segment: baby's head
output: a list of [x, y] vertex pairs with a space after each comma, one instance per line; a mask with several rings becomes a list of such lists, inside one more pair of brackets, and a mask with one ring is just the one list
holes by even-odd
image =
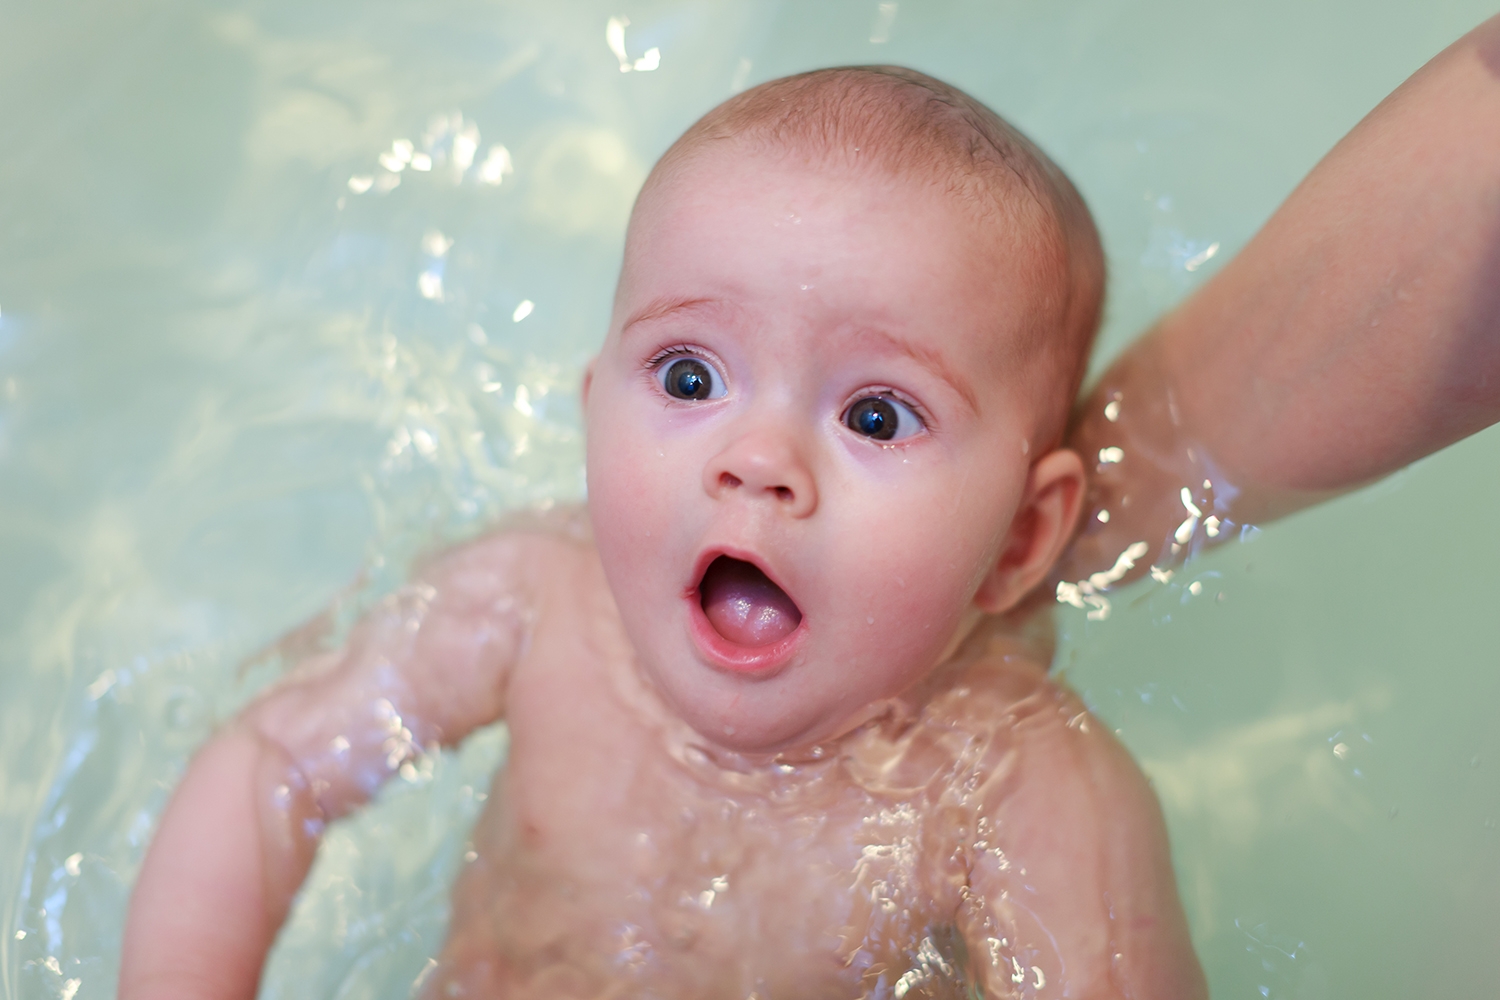
[[643, 669], [670, 706], [702, 734], [736, 750], [769, 751], [835, 736], [928, 675], [984, 613], [1004, 612], [1041, 579], [1069, 537], [1083, 493], [1082, 463], [1058, 445], [1083, 370], [1102, 300], [1103, 266], [1098, 237], [1082, 200], [1055, 165], [999, 117], [956, 89], [910, 70], [876, 67], [820, 71], [766, 83], [719, 106], [688, 130], [658, 162], [636, 202], [609, 334], [586, 382], [589, 502], [601, 560]]

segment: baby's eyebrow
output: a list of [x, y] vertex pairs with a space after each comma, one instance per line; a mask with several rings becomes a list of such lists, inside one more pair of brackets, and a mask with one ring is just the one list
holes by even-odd
[[665, 298], [649, 303], [625, 321], [621, 328], [621, 336], [625, 335], [636, 325], [646, 323], [679, 313], [690, 313], [710, 309], [721, 304], [715, 299], [700, 297], [696, 298]]
[[908, 341], [884, 330], [876, 328], [861, 330], [858, 337], [880, 340], [899, 353], [904, 354], [942, 381], [948, 384], [974, 414], [978, 415], [979, 405], [977, 395], [969, 381], [958, 372], [949, 366], [941, 352], [929, 346]]

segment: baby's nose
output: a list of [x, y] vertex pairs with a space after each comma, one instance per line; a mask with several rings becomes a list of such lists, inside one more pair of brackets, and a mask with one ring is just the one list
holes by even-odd
[[729, 444], [705, 465], [704, 487], [708, 495], [716, 499], [727, 499], [733, 496], [769, 501], [786, 514], [800, 518], [810, 516], [816, 508], [818, 500], [814, 478], [806, 462], [791, 439], [785, 435], [763, 432], [741, 436]]

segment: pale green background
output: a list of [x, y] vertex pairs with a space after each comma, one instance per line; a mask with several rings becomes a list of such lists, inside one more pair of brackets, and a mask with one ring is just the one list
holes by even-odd
[[[733, 86], [817, 65], [894, 60], [954, 81], [1016, 120], [1071, 172], [1099, 216], [1113, 272], [1102, 359], [1229, 258], [1331, 144], [1404, 77], [1491, 11], [1477, 1], [901, 0], [882, 43], [876, 2], [478, 2], [6, 0], [0, 6], [0, 866], [0, 998], [110, 995], [125, 900], [153, 822], [192, 748], [273, 672], [236, 665], [364, 573], [363, 601], [400, 581], [413, 552], [472, 533], [505, 508], [582, 493], [576, 381], [603, 329], [629, 200], [656, 154]], [[1099, 624], [1065, 608], [1060, 666], [1137, 753], [1164, 799], [1193, 932], [1218, 998], [1493, 997], [1500, 977], [1500, 741], [1492, 721], [1500, 685], [1495, 652], [1500, 438], [1490, 432], [1369, 490], [1277, 526], [1192, 566], [1169, 585], [1139, 585]], [[403, 783], [329, 841], [265, 982], [266, 997], [403, 997], [442, 935], [446, 888], [505, 734], [497, 728]], [[516, 170], [495, 188], [445, 169], [402, 173], [394, 191], [352, 193], [349, 178], [385, 174], [376, 157], [402, 137], [418, 143], [434, 119], [508, 148]], [[659, 69], [622, 74], [604, 39], [609, 16], [628, 15], [628, 57], [659, 47]], [[441, 268], [442, 301], [422, 297], [418, 276]], [[442, 262], [422, 248], [432, 231], [454, 241]], [[1183, 263], [1217, 241], [1220, 254], [1195, 273]]]

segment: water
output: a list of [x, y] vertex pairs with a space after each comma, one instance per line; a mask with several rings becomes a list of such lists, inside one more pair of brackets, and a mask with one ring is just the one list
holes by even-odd
[[[603, 330], [628, 202], [652, 160], [694, 117], [741, 85], [820, 64], [895, 60], [953, 80], [1013, 118], [1068, 169], [1096, 210], [1113, 271], [1101, 362], [1233, 254], [1331, 143], [1423, 61], [1492, 11], [1481, 2], [1401, 3], [1005, 2], [629, 3], [70, 2], [10, 3], [0, 33], [0, 185], [0, 797], [0, 996], [93, 998], [112, 993], [123, 904], [154, 819], [193, 747], [276, 671], [247, 658], [342, 593], [342, 618], [401, 579], [414, 555], [472, 532], [507, 507], [581, 495], [578, 374]], [[1101, 623], [1064, 608], [1059, 666], [1136, 752], [1163, 797], [1194, 935], [1218, 997], [1482, 995], [1499, 974], [1500, 793], [1492, 607], [1500, 539], [1488, 511], [1500, 485], [1500, 437], [1487, 432], [1364, 492], [1290, 520], [1195, 564], [1167, 585], [1138, 584]], [[332, 834], [267, 974], [264, 996], [403, 997], [442, 936], [446, 888], [506, 737], [498, 728], [414, 771], [362, 817]]]

